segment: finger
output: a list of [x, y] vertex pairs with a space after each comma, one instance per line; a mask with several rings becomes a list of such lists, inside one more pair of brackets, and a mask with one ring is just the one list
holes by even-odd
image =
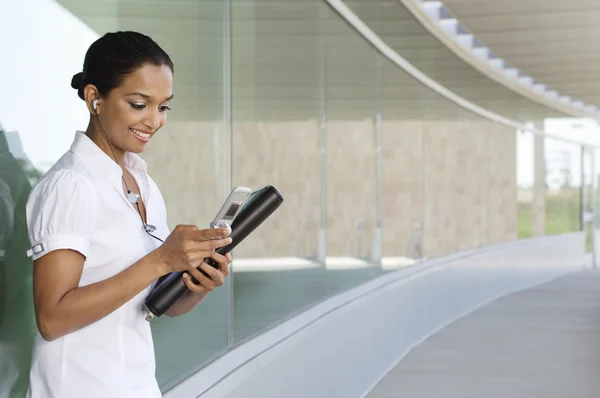
[[189, 233], [198, 229], [197, 226], [193, 225], [184, 225], [180, 224], [175, 227], [172, 233], [174, 235], [185, 238]]
[[207, 240], [199, 242], [199, 243], [198, 247], [202, 249], [202, 250], [211, 251], [218, 249], [218, 248], [226, 246], [232, 243], [232, 238], [228, 237], [223, 239], [219, 239]]
[[227, 268], [229, 261], [228, 263], [227, 257], [216, 252], [214, 252], [210, 255], [210, 259], [211, 258], [217, 262], [218, 268], [218, 269], [222, 271], [222, 270]]
[[194, 293], [199, 294], [206, 294], [206, 290], [203, 285], [199, 284], [195, 284], [191, 279], [187, 273], [183, 273], [183, 280], [188, 289]]
[[210, 278], [215, 285], [216, 286], [220, 286], [224, 283], [224, 278], [221, 272], [205, 262], [203, 262], [200, 266], [199, 268], [209, 275]]
[[[199, 268], [188, 270], [189, 274], [194, 277], [199, 284], [203, 286], [206, 291], [211, 291], [215, 289], [216, 285], [214, 281], [209, 277], [205, 276], [202, 272], [201, 273], [199, 269], [201, 267], [206, 263], [202, 263]], [[206, 273], [210, 276], [210, 273], [203, 269]]]
[[187, 236], [189, 239], [202, 241], [203, 240], [221, 238], [229, 236], [229, 232], [230, 232], [228, 228], [211, 228], [207, 229], [195, 230], [190, 230], [186, 231], [188, 235]]
[[226, 277], [229, 275], [229, 264], [231, 264], [232, 260], [231, 254], [230, 253], [226, 253], [225, 256], [226, 263], [221, 267], [220, 266], [220, 270], [223, 274], [225, 278]]
[[203, 241], [199, 242], [189, 240], [184, 243], [183, 248], [185, 255], [186, 260], [190, 263], [200, 260], [202, 260], [207, 257], [210, 257], [215, 250], [221, 247], [229, 245], [232, 241], [231, 238], [222, 239]]

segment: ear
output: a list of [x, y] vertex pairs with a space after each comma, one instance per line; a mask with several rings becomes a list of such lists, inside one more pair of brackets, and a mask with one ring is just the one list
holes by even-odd
[[[89, 83], [84, 89], [84, 96], [87, 107], [89, 112], [93, 115], [100, 114], [101, 104], [102, 103], [97, 87]], [[93, 105], [96, 100], [97, 104], [95, 111]]]

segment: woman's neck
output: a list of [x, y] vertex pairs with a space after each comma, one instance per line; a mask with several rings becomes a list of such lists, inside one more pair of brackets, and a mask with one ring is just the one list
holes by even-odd
[[107, 135], [97, 126], [97, 123], [93, 123], [90, 119], [90, 123], [85, 133], [97, 146], [113, 160], [116, 160], [119, 166], [124, 167], [125, 151], [118, 148], [114, 145], [110, 145], [107, 139]]

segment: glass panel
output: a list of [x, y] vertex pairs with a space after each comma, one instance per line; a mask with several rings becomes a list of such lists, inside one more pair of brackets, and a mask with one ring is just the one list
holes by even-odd
[[381, 59], [382, 142], [382, 203], [383, 249], [382, 269], [390, 270], [409, 265], [423, 258], [422, 235], [425, 200], [424, 179], [425, 172], [424, 143], [424, 125], [425, 103], [423, 99], [427, 90], [389, 60]]
[[[33, 305], [32, 284], [32, 263], [25, 253], [29, 248], [29, 244], [25, 214], [25, 205], [32, 186], [41, 173], [31, 162], [23, 148], [20, 132], [16, 130], [5, 130], [0, 124], [0, 359], [0, 397], [24, 397], [28, 382], [31, 349], [36, 330]], [[0, 65], [0, 76], [5, 73]]]
[[364, 38], [331, 9], [328, 13], [326, 43], [327, 87], [326, 91], [327, 127], [326, 149], [327, 153], [327, 253], [326, 265], [328, 289], [330, 293], [336, 293], [365, 282], [381, 273], [379, 258], [380, 245], [377, 227], [377, 201], [378, 183], [376, 167], [378, 138], [376, 134], [376, 121], [378, 110], [379, 55]]
[[[0, 2], [0, 14], [3, 18], [0, 28], [0, 33], [4, 38], [2, 48], [4, 62], [0, 62], [0, 161], [0, 397], [24, 397], [28, 385], [32, 343], [37, 330], [34, 315], [32, 285], [32, 262], [26, 255], [29, 243], [25, 212], [25, 206], [32, 187], [43, 173], [69, 148], [77, 128], [86, 128], [87, 118], [80, 101], [69, 85], [72, 76], [81, 66], [84, 52], [95, 35], [54, 2], [45, 1], [33, 7], [27, 2]], [[51, 99], [40, 96], [40, 87], [44, 87]], [[36, 30], [27, 29], [34, 23]], [[39, 62], [44, 59], [43, 68]], [[39, 105], [45, 101], [48, 106]]]
[[[553, 116], [565, 117], [565, 115], [519, 94], [502, 84], [490, 78], [467, 62], [452, 49], [432, 35], [427, 29], [400, 0], [346, 0], [343, 2], [388, 45], [423, 73], [458, 95], [491, 111], [515, 120], [535, 120]], [[468, 40], [468, 35], [464, 35], [463, 40]]]
[[582, 155], [583, 156], [582, 169], [582, 179], [583, 183], [582, 188], [583, 197], [582, 216], [583, 227], [585, 234], [585, 249], [586, 253], [591, 253], [593, 242], [593, 230], [594, 226], [593, 222], [593, 218], [595, 195], [593, 184], [595, 176], [595, 172], [593, 162], [594, 151], [590, 148], [584, 147]]
[[485, 120], [462, 109], [451, 103], [445, 103], [433, 97], [429, 101], [424, 143], [425, 171], [425, 198], [426, 202], [423, 237], [424, 255], [428, 257], [437, 256], [516, 238], [517, 207], [516, 202], [516, 141], [514, 131], [502, 125]]
[[[487, 197], [488, 206], [487, 211], [487, 237], [481, 240], [481, 244], [491, 244], [510, 241], [517, 239], [518, 221], [516, 198], [517, 199], [516, 163], [517, 143], [515, 137], [514, 128], [488, 121], [478, 123], [480, 133], [484, 132], [488, 136], [486, 148], [481, 154], [479, 164], [486, 164], [488, 168], [487, 173], [488, 177], [480, 183], [484, 186]], [[477, 167], [477, 163], [472, 166]]]
[[582, 230], [581, 219], [582, 177], [582, 161], [581, 146], [551, 138], [546, 138], [544, 148], [546, 171], [546, 234], [552, 235]]
[[[169, 226], [173, 228], [178, 224], [193, 224], [206, 229], [230, 191], [230, 141], [228, 125], [227, 62], [226, 9], [228, 3], [216, 0], [196, 2], [158, 2], [140, 12], [139, 3], [132, 0], [121, 0], [119, 4], [119, 29], [142, 31], [154, 38], [170, 55], [175, 65], [173, 111], [169, 113], [169, 121], [142, 156], [148, 161], [149, 172], [160, 187], [167, 205]], [[228, 278], [223, 286], [210, 293], [191, 313], [175, 318], [162, 317], [152, 322], [157, 362], [157, 378], [165, 390], [225, 351], [230, 344], [230, 299], [231, 278]]]
[[593, 227], [592, 245], [593, 255], [593, 265], [597, 267], [600, 265], [600, 189], [600, 150], [598, 149], [591, 150], [593, 158], [593, 175], [594, 205], [593, 212], [594, 218], [592, 227]]
[[[170, 55], [175, 65], [173, 109], [165, 126], [151, 141], [142, 156], [148, 163], [148, 171], [159, 187], [166, 202], [169, 228], [179, 224], [196, 224], [201, 228], [207, 226], [230, 189], [229, 140], [226, 120], [227, 88], [224, 77], [227, 73], [225, 14], [226, 4], [220, 1], [186, 2], [155, 1], [151, 7], [139, 8], [139, 2], [127, 0], [99, 4], [91, 1], [60, 0], [60, 2], [40, 1], [33, 10], [20, 3], [0, 5], [0, 13], [6, 20], [0, 27], [3, 37], [14, 37], [3, 48], [3, 55], [11, 61], [0, 63], [0, 86], [4, 95], [0, 95], [0, 120], [6, 132], [11, 150], [2, 152], [1, 159], [11, 166], [0, 165], [0, 189], [4, 208], [14, 207], [14, 219], [7, 248], [6, 239], [2, 242], [5, 253], [0, 280], [1, 311], [0, 350], [0, 395], [7, 391], [16, 370], [11, 362], [16, 358], [24, 358], [18, 365], [24, 376], [21, 385], [26, 387], [28, 370], [26, 346], [31, 343], [30, 330], [35, 330], [31, 300], [31, 264], [23, 253], [28, 244], [23, 210], [29, 187], [41, 172], [45, 172], [70, 146], [76, 130], [85, 130], [90, 118], [86, 108], [69, 84], [73, 75], [81, 70], [85, 53], [91, 43], [107, 31], [122, 30], [138, 30], [150, 36]], [[211, 294], [191, 313], [174, 319], [165, 316], [152, 322], [159, 384], [165, 389], [227, 349], [229, 342], [229, 281]], [[53, 106], [37, 106], [33, 119], [31, 98], [38, 98], [41, 85], [51, 93]], [[23, 341], [23, 353], [15, 352], [10, 339]], [[44, 35], [31, 34], [23, 27], [33, 23]], [[39, 59], [45, 59], [41, 69]], [[10, 224], [1, 222], [2, 228]]]
[[[417, 260], [516, 238], [516, 142], [514, 130], [478, 117], [421, 85], [383, 57], [380, 61], [380, 75], [381, 81], [379, 99], [381, 103], [382, 200], [383, 250], [382, 269], [393, 269], [413, 263]], [[405, 45], [401, 54], [409, 53], [430, 61], [427, 48], [416, 46], [410, 30], [406, 30], [406, 19], [389, 19], [399, 8], [397, 2], [379, 1], [366, 5], [358, 1], [349, 1], [348, 5], [356, 12], [393, 47], [401, 41]], [[439, 63], [431, 62], [430, 67], [435, 67]]]
[[232, 177], [234, 185], [241, 185], [256, 189], [271, 185], [280, 191], [284, 199], [283, 205], [262, 225], [235, 249], [233, 265], [234, 277], [234, 341], [239, 342], [295, 314], [323, 297], [323, 269], [316, 260], [321, 256], [319, 240], [321, 224], [322, 133], [324, 64], [321, 31], [322, 16], [327, 6], [320, 2], [285, 2], [281, 4], [267, 0], [232, 0], [232, 110], [233, 128]]

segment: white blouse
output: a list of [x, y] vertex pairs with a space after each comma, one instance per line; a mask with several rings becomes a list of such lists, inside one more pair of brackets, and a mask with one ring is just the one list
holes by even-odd
[[[82, 132], [78, 131], [71, 147], [34, 187], [27, 202], [27, 221], [31, 248], [29, 253], [34, 260], [54, 250], [69, 249], [78, 251], [86, 257], [79, 287], [104, 280], [122, 271], [162, 244], [144, 231], [142, 221], [137, 211], [127, 199], [122, 188], [122, 172], [119, 166]], [[38, 332], [34, 343], [28, 397], [43, 398], [109, 398], [161, 397], [155, 374], [155, 357], [150, 325], [144, 318], [142, 310], [143, 301], [152, 287], [148, 287], [117, 310], [95, 323], [50, 342], [45, 341]], [[128, 154], [124, 164], [136, 179], [147, 214], [147, 222], [157, 227], [154, 235], [164, 240], [169, 234], [166, 218], [166, 207], [158, 187], [147, 173], [146, 163], [137, 155]]]

